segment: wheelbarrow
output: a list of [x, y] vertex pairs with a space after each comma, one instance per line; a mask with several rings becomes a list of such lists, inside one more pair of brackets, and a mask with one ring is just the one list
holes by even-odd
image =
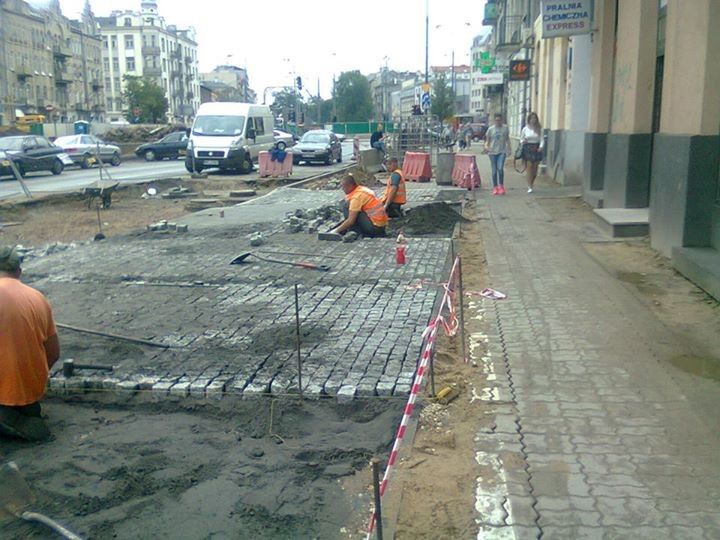
[[67, 540], [82, 540], [81, 537], [70, 531], [52, 519], [42, 514], [26, 509], [35, 502], [35, 498], [14, 462], [7, 462], [0, 467], [0, 521], [15, 519], [21, 519], [25, 521], [39, 523], [51, 529]]

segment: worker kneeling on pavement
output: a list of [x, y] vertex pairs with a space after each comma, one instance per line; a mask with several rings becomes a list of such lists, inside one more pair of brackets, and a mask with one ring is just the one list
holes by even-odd
[[387, 161], [388, 170], [391, 171], [382, 200], [387, 215], [391, 218], [400, 218], [404, 215], [402, 207], [407, 202], [406, 187], [404, 176], [401, 168], [398, 167], [398, 159], [394, 157]]
[[0, 435], [23, 438], [29, 440], [43, 440], [49, 437], [50, 433], [41, 416], [40, 399], [45, 395], [49, 369], [59, 358], [60, 350], [55, 324], [50, 304], [43, 294], [21, 282], [21, 257], [14, 248], [0, 246]]
[[349, 231], [353, 231], [364, 236], [371, 237], [385, 236], [385, 229], [388, 222], [388, 218], [382, 202], [369, 187], [358, 185], [352, 174], [348, 174], [341, 182], [341, 186], [346, 195], [343, 210], [345, 220], [331, 232], [343, 234]]

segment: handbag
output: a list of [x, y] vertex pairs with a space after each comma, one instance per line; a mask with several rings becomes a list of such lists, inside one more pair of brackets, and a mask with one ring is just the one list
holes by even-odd
[[523, 143], [519, 143], [514, 155], [514, 159], [517, 160], [522, 160], [524, 156], [523, 155]]

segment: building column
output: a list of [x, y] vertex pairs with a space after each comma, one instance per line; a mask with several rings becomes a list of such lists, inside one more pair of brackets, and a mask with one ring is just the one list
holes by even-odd
[[650, 176], [650, 166], [652, 151], [652, 114], [656, 61], [658, 13], [658, 2], [639, 0], [625, 0], [618, 4], [618, 16], [610, 123], [610, 132], [607, 137], [604, 177], [604, 206], [611, 208], [646, 208], [649, 202]]
[[669, 0], [667, 8], [665, 54], [660, 131], [654, 139], [650, 209], [651, 246], [668, 256], [681, 247], [713, 247], [720, 250], [720, 209], [718, 183], [720, 154], [720, 36], [714, 24], [720, 19], [720, 3], [716, 0], [694, 0], [690, 2], [679, 0]]
[[594, 25], [597, 30], [592, 35], [592, 43], [589, 102], [589, 119], [584, 144], [583, 195], [590, 202], [590, 192], [597, 192], [603, 190], [607, 134], [610, 127], [610, 107], [612, 96], [612, 85], [614, 60], [615, 26], [616, 2], [612, 1], [595, 1]]
[[567, 93], [565, 119], [565, 131], [563, 144], [564, 152], [562, 177], [557, 179], [564, 185], [575, 185], [582, 184], [585, 159], [585, 141], [589, 120], [589, 105], [592, 44], [590, 35], [581, 35], [570, 38], [569, 62], [567, 73]]

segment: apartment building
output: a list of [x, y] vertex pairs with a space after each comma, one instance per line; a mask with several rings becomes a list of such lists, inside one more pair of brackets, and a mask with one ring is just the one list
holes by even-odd
[[255, 103], [257, 98], [256, 93], [250, 86], [247, 69], [232, 65], [221, 65], [214, 68], [212, 72], [199, 74], [201, 83], [210, 88], [217, 94], [218, 101], [227, 101], [251, 103]]
[[11, 124], [20, 116], [27, 114], [44, 114], [49, 121], [70, 122], [78, 120], [101, 121], [105, 119], [104, 89], [102, 85], [101, 40], [99, 26], [87, 1], [80, 20], [71, 20], [63, 15], [57, 0], [50, 2], [42, 9], [34, 7], [22, 0], [4, 0], [0, 5], [0, 91], [2, 103], [0, 110], [0, 125]]
[[103, 43], [103, 63], [105, 96], [109, 120], [114, 121], [126, 117], [128, 111], [123, 95], [125, 88], [125, 76], [150, 77], [164, 90], [169, 105], [167, 121], [188, 122], [200, 105], [200, 85], [198, 67], [197, 45], [194, 28], [181, 29], [169, 24], [159, 15], [156, 1], [143, 0], [140, 11], [115, 11], [108, 17], [99, 18]]

